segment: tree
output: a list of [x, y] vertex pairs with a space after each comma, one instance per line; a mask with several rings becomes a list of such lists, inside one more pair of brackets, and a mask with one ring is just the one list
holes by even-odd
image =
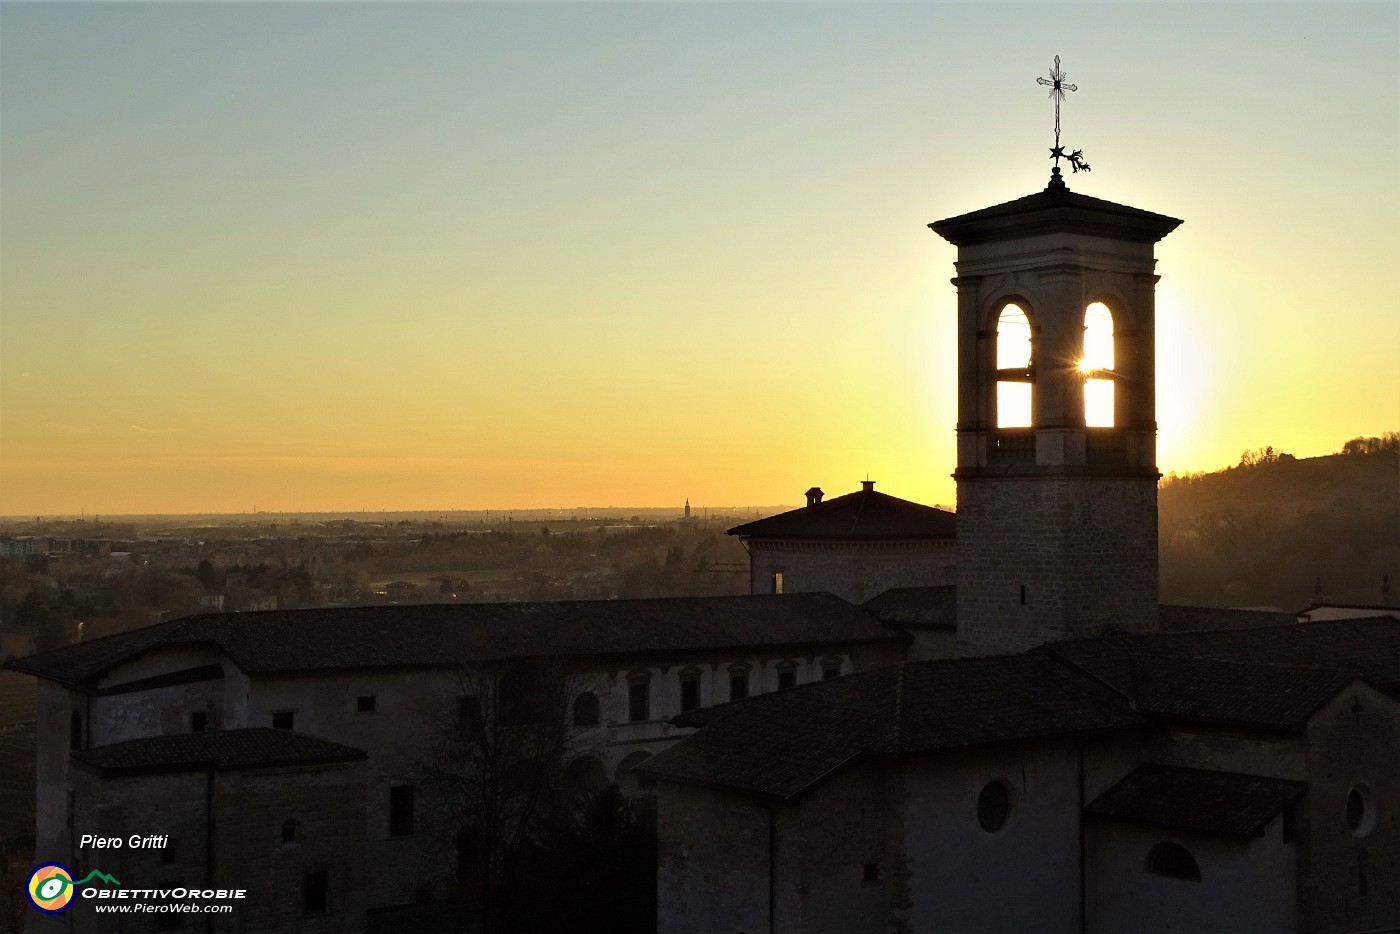
[[567, 768], [584, 751], [571, 708], [584, 686], [561, 671], [537, 664], [516, 664], [493, 669], [461, 672], [452, 710], [438, 719], [439, 738], [415, 767], [416, 779], [426, 787], [428, 807], [438, 813], [438, 823], [456, 831], [459, 868], [476, 879], [470, 887], [480, 899], [481, 930], [486, 934], [520, 931], [519, 874], [522, 853], [542, 838], [544, 823], [568, 796]]

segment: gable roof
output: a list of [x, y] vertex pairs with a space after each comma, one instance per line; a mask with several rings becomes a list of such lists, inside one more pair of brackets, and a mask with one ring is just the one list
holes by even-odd
[[103, 776], [129, 775], [214, 769], [223, 771], [267, 767], [341, 762], [367, 758], [367, 751], [287, 730], [266, 728], [207, 731], [152, 737], [71, 752], [72, 760]]
[[1303, 727], [1311, 715], [1357, 679], [1346, 669], [1307, 667], [1147, 655], [1129, 655], [1131, 694], [1141, 712], [1177, 720], [1294, 730]]
[[955, 513], [894, 497], [874, 490], [872, 484], [868, 488], [728, 529], [727, 534], [754, 538], [840, 540], [903, 540], [954, 539], [956, 529]]
[[1298, 622], [1297, 615], [1279, 611], [1223, 608], [1162, 604], [1159, 608], [1158, 624], [1159, 632], [1183, 632], [1204, 630], [1254, 628], [1265, 626], [1291, 625]]
[[802, 793], [838, 767], [859, 757], [909, 755], [1136, 726], [1145, 722], [1110, 691], [1048, 658], [1028, 654], [908, 663], [790, 689], [687, 714], [674, 722], [705, 728], [636, 767], [638, 771], [676, 781], [704, 784], [788, 800]]
[[464, 604], [335, 608], [192, 616], [12, 661], [8, 667], [69, 685], [79, 684], [134, 656], [165, 646], [199, 644], [214, 645], [246, 673], [260, 673], [409, 666], [447, 666], [528, 658], [620, 656], [703, 650], [742, 649], [902, 640], [908, 637], [884, 627], [869, 613], [829, 593], [805, 593], [788, 595], [674, 598], [606, 601], [569, 601], [513, 604]]
[[1339, 669], [1351, 673], [1392, 694], [1400, 690], [1400, 622], [1390, 617], [1350, 619], [1253, 628], [1158, 634], [1142, 634], [1080, 639], [1051, 643], [1032, 651], [1052, 654], [1131, 697], [1133, 688], [1129, 657], [1189, 658], [1268, 665]]
[[1307, 791], [1305, 782], [1238, 773], [1144, 763], [1085, 807], [1087, 814], [1177, 829], [1243, 838], [1249, 838], [1262, 831], [1271, 820], [1301, 797]]

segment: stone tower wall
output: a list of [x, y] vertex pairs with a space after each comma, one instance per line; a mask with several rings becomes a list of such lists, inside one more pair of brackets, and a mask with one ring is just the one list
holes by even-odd
[[1039, 477], [967, 478], [958, 482], [959, 545], [957, 611], [959, 650], [968, 655], [1023, 651], [1048, 641], [1111, 632], [1139, 632], [1156, 630], [1158, 597], [1157, 492], [1154, 478]]

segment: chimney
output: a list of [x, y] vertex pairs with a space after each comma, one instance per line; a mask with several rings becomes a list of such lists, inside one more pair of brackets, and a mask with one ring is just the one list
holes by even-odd
[[824, 494], [820, 488], [815, 486], [806, 491], [807, 506], [811, 507], [817, 505], [822, 501]]
[[863, 492], [873, 492], [875, 481], [867, 479], [867, 480], [862, 481], [862, 488]]

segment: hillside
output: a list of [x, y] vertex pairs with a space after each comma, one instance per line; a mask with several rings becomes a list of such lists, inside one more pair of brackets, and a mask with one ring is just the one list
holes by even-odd
[[1240, 465], [1210, 474], [1167, 478], [1162, 482], [1159, 501], [1162, 602], [1235, 606], [1273, 606], [1292, 611], [1317, 600], [1318, 590], [1326, 601], [1382, 603], [1382, 577], [1388, 575], [1391, 582], [1390, 601], [1400, 601], [1400, 445], [1393, 434], [1367, 444], [1347, 443], [1348, 453], [1301, 459], [1269, 451], [1249, 452]]

